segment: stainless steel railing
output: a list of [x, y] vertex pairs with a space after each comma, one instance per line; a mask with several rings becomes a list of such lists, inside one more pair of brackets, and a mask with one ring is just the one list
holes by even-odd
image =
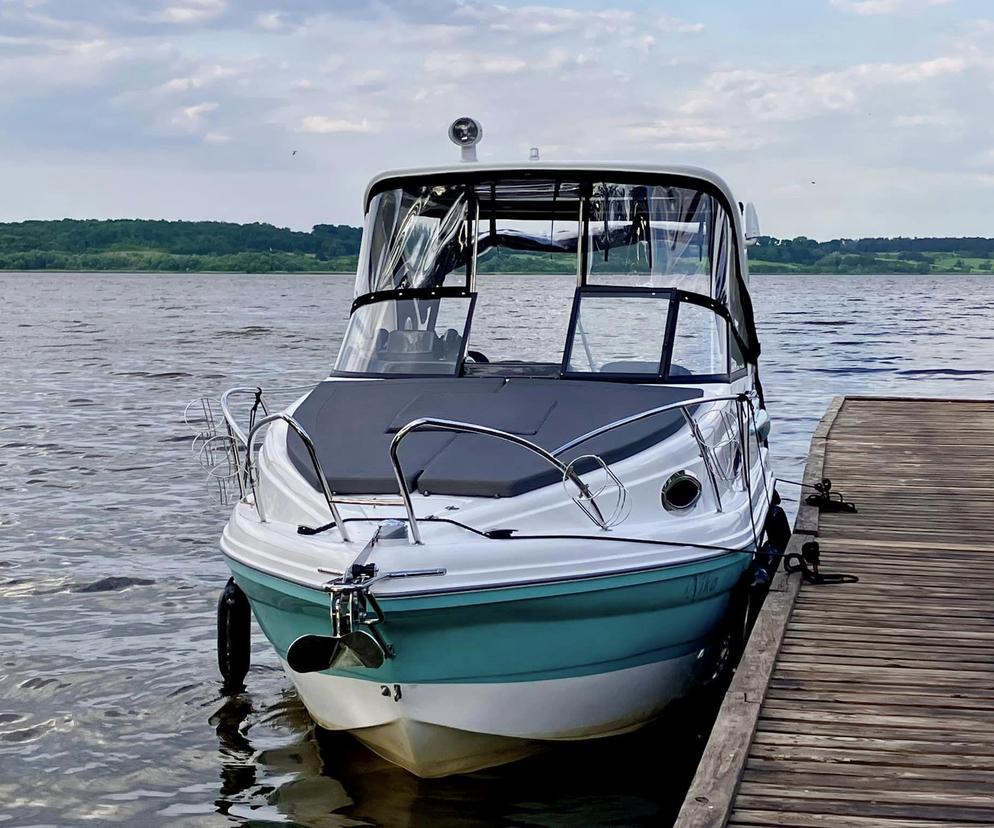
[[418, 430], [433, 429], [477, 434], [493, 437], [515, 444], [532, 452], [561, 472], [564, 479], [570, 479], [590, 501], [595, 515], [589, 515], [594, 522], [604, 528], [604, 521], [599, 509], [593, 499], [589, 489], [572, 468], [563, 463], [551, 453], [539, 446], [519, 436], [489, 427], [449, 420], [430, 418], [419, 418], [400, 428], [391, 442], [389, 453], [391, 462], [408, 518], [412, 543], [420, 545], [422, 541], [410, 494], [398, 455], [399, 446], [408, 435]]
[[262, 521], [266, 521], [264, 510], [258, 494], [252, 470], [254, 445], [256, 437], [260, 430], [271, 423], [282, 421], [297, 434], [305, 446], [335, 524], [344, 542], [350, 542], [349, 535], [329, 486], [313, 442], [306, 430], [290, 415], [283, 412], [265, 416], [254, 423], [247, 436], [246, 445], [245, 484], [251, 488], [256, 508]]
[[[262, 387], [234, 387], [221, 394], [220, 405], [226, 427], [233, 444], [233, 451], [238, 452], [238, 442], [243, 446], [245, 453], [245, 463], [240, 465], [243, 470], [238, 479], [240, 494], [244, 498], [247, 489], [252, 492], [254, 504], [261, 520], [265, 523], [266, 517], [253, 472], [253, 460], [256, 438], [261, 429], [277, 421], [285, 422], [300, 438], [305, 447], [333, 520], [343, 540], [349, 542], [350, 536], [341, 516], [337, 502], [332, 493], [312, 439], [305, 429], [292, 417], [284, 413], [269, 414]], [[257, 420], [254, 406], [250, 416], [248, 434], [243, 430], [231, 410], [231, 399], [237, 396], [254, 396], [264, 416]], [[279, 387], [270, 393], [302, 393], [313, 389], [314, 385]]]
[[[577, 437], [550, 451], [518, 435], [478, 424], [435, 418], [418, 418], [399, 429], [390, 444], [389, 454], [401, 501], [337, 499], [331, 491], [313, 441], [308, 433], [292, 416], [283, 413], [269, 414], [262, 389], [257, 387], [234, 387], [221, 395], [220, 406], [233, 449], [237, 454], [239, 443], [245, 452], [245, 463], [235, 460], [242, 473], [237, 476], [241, 498], [250, 490], [261, 521], [267, 520], [258, 491], [253, 459], [257, 437], [262, 429], [277, 421], [285, 422], [303, 442], [333, 520], [343, 540], [349, 543], [350, 537], [339, 510], [339, 504], [353, 502], [381, 506], [403, 506], [407, 515], [411, 543], [420, 546], [423, 542], [411, 495], [399, 456], [399, 448], [405, 438], [419, 430], [438, 430], [481, 435], [511, 443], [531, 452], [560, 472], [565, 480], [576, 486], [582, 497], [573, 499], [590, 520], [606, 532], [612, 524], [612, 519], [605, 519], [589, 487], [574, 469], [576, 458], [568, 464], [561, 459], [562, 455], [601, 435], [667, 412], [680, 410], [694, 438], [714, 496], [717, 510], [722, 511], [721, 495], [714, 459], [691, 409], [719, 402], [735, 402], [740, 419], [743, 405], [750, 403], [754, 395], [750, 393], [690, 399], [657, 407], [605, 424]], [[257, 421], [253, 407], [248, 434], [241, 428], [231, 411], [231, 399], [237, 396], [254, 396], [264, 416]], [[305, 392], [314, 386], [278, 388], [279, 393]], [[603, 462], [599, 462], [619, 487], [624, 487]], [[744, 444], [748, 439], [740, 427], [740, 439]]]
[[[621, 427], [671, 411], [680, 410], [684, 417], [698, 446], [698, 450], [710, 481], [718, 511], [722, 510], [720, 492], [712, 458], [698, 424], [688, 409], [717, 402], [736, 402], [741, 413], [741, 406], [752, 400], [750, 394], [735, 394], [692, 399], [654, 408], [603, 425], [569, 441], [551, 452], [522, 437], [500, 430], [465, 422], [430, 418], [419, 418], [400, 428], [391, 442], [389, 451], [391, 463], [408, 519], [412, 544], [423, 544], [411, 496], [399, 457], [399, 448], [404, 439], [414, 431], [428, 429], [477, 434], [507, 441], [532, 452], [561, 472], [565, 478], [572, 481], [588, 499], [594, 512], [583, 510], [603, 531], [609, 528], [586, 485], [570, 466], [558, 459], [561, 455], [596, 437]], [[746, 435], [740, 430], [740, 439], [745, 443]]]

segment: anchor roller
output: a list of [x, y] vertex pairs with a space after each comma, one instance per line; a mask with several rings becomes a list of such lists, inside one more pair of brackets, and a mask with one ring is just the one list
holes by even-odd
[[[353, 567], [353, 571], [360, 579], [357, 583], [347, 579], [329, 584], [327, 588], [331, 593], [331, 614], [332, 636], [324, 636], [311, 634], [300, 636], [291, 643], [287, 655], [287, 664], [297, 673], [317, 672], [334, 668], [365, 667], [374, 669], [380, 667], [392, 650], [373, 627], [383, 620], [383, 615], [375, 598], [369, 593], [367, 584], [372, 582], [373, 568]], [[356, 629], [360, 625], [366, 625], [367, 629]]]
[[[395, 657], [395, 649], [383, 637], [377, 628], [386, 618], [370, 587], [384, 579], [439, 575], [445, 575], [445, 568], [399, 571], [377, 574], [375, 565], [355, 563], [341, 579], [327, 583], [324, 588], [331, 594], [331, 636], [308, 634], [299, 637], [292, 642], [287, 653], [287, 664], [294, 672], [303, 673], [355, 667], [380, 668], [386, 659]], [[376, 534], [369, 547], [376, 541]]]

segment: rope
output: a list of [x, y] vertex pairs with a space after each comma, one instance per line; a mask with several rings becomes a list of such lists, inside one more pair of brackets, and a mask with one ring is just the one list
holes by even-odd
[[[621, 537], [613, 535], [552, 534], [521, 534], [515, 529], [496, 529], [483, 531], [449, 518], [428, 517], [420, 518], [421, 522], [442, 523], [449, 524], [489, 540], [576, 540], [642, 544], [673, 547], [685, 547], [709, 551], [743, 553], [754, 551], [749, 547], [734, 547], [694, 543], [685, 541], [672, 541], [656, 539]], [[317, 527], [298, 525], [297, 533], [301, 535], [313, 536], [333, 528], [337, 525], [333, 522]], [[381, 522], [385, 518], [377, 517], [356, 517], [343, 519], [342, 523], [357, 522]], [[397, 517], [392, 520], [409, 522], [407, 517]]]
[[832, 490], [832, 480], [824, 477], [818, 484], [807, 484], [800, 481], [795, 481], [777, 477], [775, 481], [814, 490], [816, 494], [809, 495], [806, 499], [807, 504], [816, 507], [821, 511], [856, 513], [858, 511], [854, 503], [845, 499], [841, 493]]

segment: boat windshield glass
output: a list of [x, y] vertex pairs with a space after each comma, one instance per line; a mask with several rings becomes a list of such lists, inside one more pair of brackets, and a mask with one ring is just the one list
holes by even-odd
[[[751, 321], [735, 260], [734, 226], [716, 189], [669, 185], [662, 177], [585, 173], [539, 176], [523, 172], [490, 179], [484, 173], [400, 179], [374, 194], [369, 201], [356, 284], [357, 302], [336, 370], [352, 373], [458, 373], [468, 349], [485, 350], [484, 361], [560, 364], [569, 351], [567, 372], [638, 373], [654, 365], [666, 374], [669, 357], [663, 361], [665, 337], [687, 340], [667, 345], [675, 366], [693, 363], [692, 375], [717, 374], [725, 365], [742, 363], [740, 343], [752, 354]], [[606, 286], [686, 291], [706, 300], [676, 318], [665, 302], [587, 297], [577, 327], [566, 334], [566, 315], [547, 314], [544, 334], [531, 337], [549, 352], [522, 346], [517, 337], [488, 339], [486, 332], [514, 330], [523, 310], [514, 303], [536, 301], [508, 282], [498, 298], [476, 289], [478, 284], [497, 287], [497, 278], [525, 276], [562, 277], [583, 288]], [[629, 314], [639, 312], [638, 342], [622, 344], [611, 331], [634, 330]], [[467, 340], [474, 314], [480, 318], [476, 346]], [[705, 310], [708, 303], [726, 308], [727, 318]], [[701, 321], [701, 330], [690, 330], [693, 321]]]
[[589, 295], [577, 304], [577, 317], [567, 354], [565, 371], [569, 373], [596, 373], [658, 375], [663, 369], [663, 346], [670, 309], [670, 296], [666, 292], [659, 294], [612, 295]]
[[678, 187], [604, 183], [595, 184], [591, 195], [589, 233], [591, 252], [588, 262], [587, 282], [591, 284], [621, 284], [656, 287], [675, 287], [719, 299], [724, 287], [716, 279], [718, 269], [723, 282], [727, 265], [727, 235], [723, 231], [728, 219], [714, 198], [699, 191]]
[[361, 305], [353, 312], [345, 335], [336, 366], [338, 372], [373, 374], [453, 375], [458, 372], [463, 359], [474, 297], [467, 294], [432, 298], [390, 299]]
[[430, 288], [452, 283], [465, 284], [472, 252], [470, 244], [466, 185], [456, 184], [434, 186], [420, 185], [407, 188], [386, 190], [373, 197], [366, 218], [357, 276], [356, 295], [406, 288]]

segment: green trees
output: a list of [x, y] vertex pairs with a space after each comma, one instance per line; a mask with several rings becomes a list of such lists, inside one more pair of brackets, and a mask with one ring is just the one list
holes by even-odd
[[749, 250], [750, 268], [753, 272], [844, 273], [870, 274], [879, 273], [902, 273], [991, 272], [989, 265], [994, 256], [994, 238], [885, 238], [839, 239], [819, 243], [809, 238], [781, 239], [762, 236], [758, 244]]
[[[309, 233], [259, 223], [198, 222], [139, 220], [65, 220], [0, 223], [0, 270], [101, 270], [190, 272], [355, 272], [362, 229], [346, 225], [316, 224]], [[782, 239], [766, 236], [748, 251], [752, 272], [823, 273], [991, 273], [994, 269], [994, 238], [883, 238], [843, 239], [821, 242], [805, 237]], [[532, 253], [495, 249], [479, 257], [479, 273], [571, 273], [575, 267], [573, 255]]]
[[102, 270], [191, 272], [214, 271], [257, 272], [288, 271], [292, 272], [329, 271], [355, 272], [361, 229], [343, 225], [317, 225], [308, 233], [257, 223], [241, 225], [233, 223], [137, 220], [64, 220], [57, 221], [32, 221], [0, 224], [0, 269], [27, 270]]

